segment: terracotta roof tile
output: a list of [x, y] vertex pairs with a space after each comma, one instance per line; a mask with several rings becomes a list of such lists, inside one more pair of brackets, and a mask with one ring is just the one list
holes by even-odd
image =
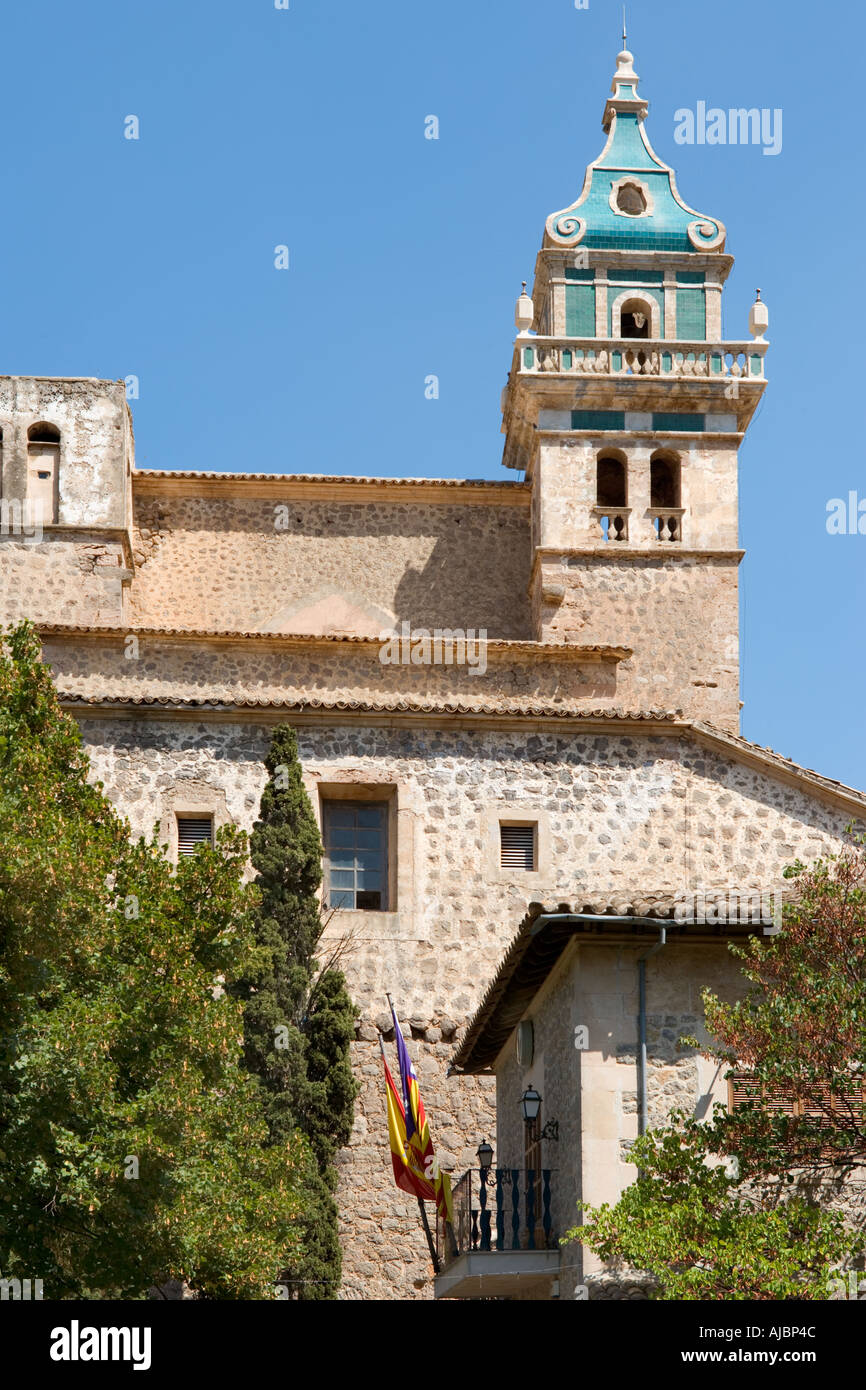
[[262, 699], [243, 697], [220, 699], [201, 697], [182, 698], [147, 695], [98, 695], [61, 689], [58, 696], [63, 704], [157, 707], [168, 709], [218, 709], [251, 708], [264, 709], [356, 711], [374, 713], [404, 713], [472, 715], [537, 718], [549, 717], [579, 721], [624, 721], [673, 722], [681, 715], [681, 711], [648, 710], [631, 712], [612, 708], [573, 712], [553, 709], [547, 706], [519, 706], [500, 703], [488, 705], [472, 705], [455, 702], [429, 702], [404, 700], [378, 701], [355, 699]]
[[[451, 1069], [466, 1072], [488, 1071], [571, 941], [580, 936], [595, 942], [614, 933], [620, 939], [625, 933], [649, 944], [658, 939], [659, 928], [664, 925], [671, 938], [719, 937], [719, 941], [756, 932], [759, 926], [733, 924], [712, 926], [675, 921], [675, 899], [668, 894], [624, 895], [612, 902], [605, 897], [551, 904], [531, 902], [452, 1058]], [[544, 921], [540, 918], [570, 916], [572, 921]]]
[[133, 480], [224, 480], [234, 482], [259, 481], [292, 483], [381, 485], [389, 487], [435, 487], [468, 489], [475, 488], [530, 491], [529, 483], [498, 479], [427, 478], [313, 474], [295, 474], [206, 471], [202, 470], [161, 470], [136, 468], [132, 473]]

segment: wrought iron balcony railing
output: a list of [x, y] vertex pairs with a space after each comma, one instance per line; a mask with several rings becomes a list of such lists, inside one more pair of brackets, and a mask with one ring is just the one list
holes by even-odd
[[437, 1249], [443, 1268], [463, 1254], [478, 1252], [555, 1249], [559, 1246], [551, 1221], [551, 1170], [487, 1169], [468, 1170], [453, 1187], [454, 1224], [452, 1233], [448, 1232], [440, 1216], [437, 1220]]

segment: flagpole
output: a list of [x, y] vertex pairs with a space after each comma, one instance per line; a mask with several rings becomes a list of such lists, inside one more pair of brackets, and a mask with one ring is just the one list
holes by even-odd
[[417, 1198], [420, 1215], [426, 1236], [434, 1272], [435, 1276], [440, 1274], [440, 1263], [431, 1231], [423, 1199]]
[[[435, 1276], [441, 1273], [441, 1268], [434, 1239], [431, 1230], [423, 1198], [418, 1197], [417, 1201], [421, 1220], [427, 1241], [429, 1252]], [[390, 993], [386, 994], [393, 1019], [397, 1023], [397, 1016]], [[378, 1035], [380, 1048], [383, 1060], [386, 1061], [383, 1037], [380, 1031]]]

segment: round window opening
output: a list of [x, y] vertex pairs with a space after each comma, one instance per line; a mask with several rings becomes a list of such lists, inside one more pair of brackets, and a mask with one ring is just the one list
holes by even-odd
[[635, 184], [626, 183], [618, 191], [616, 197], [617, 209], [626, 215], [633, 216], [641, 216], [647, 211], [647, 201], [643, 190]]

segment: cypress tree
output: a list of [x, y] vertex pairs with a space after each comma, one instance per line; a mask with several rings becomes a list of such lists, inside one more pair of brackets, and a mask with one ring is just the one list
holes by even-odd
[[247, 1065], [263, 1082], [268, 1098], [266, 1109], [272, 1144], [283, 1144], [296, 1127], [306, 1135], [317, 1162], [304, 1206], [302, 1251], [281, 1278], [304, 1301], [336, 1297], [341, 1269], [337, 1209], [333, 1194], [337, 1182], [333, 1158], [350, 1137], [357, 1086], [352, 1076], [349, 1050], [357, 1010], [350, 999], [342, 972], [331, 967], [318, 976], [315, 954], [323, 928], [318, 893], [322, 879], [322, 847], [318, 828], [303, 784], [295, 734], [289, 725], [276, 728], [265, 762], [269, 777], [251, 839], [251, 859], [262, 899], [253, 920], [259, 966], [246, 984], [245, 1045]]

